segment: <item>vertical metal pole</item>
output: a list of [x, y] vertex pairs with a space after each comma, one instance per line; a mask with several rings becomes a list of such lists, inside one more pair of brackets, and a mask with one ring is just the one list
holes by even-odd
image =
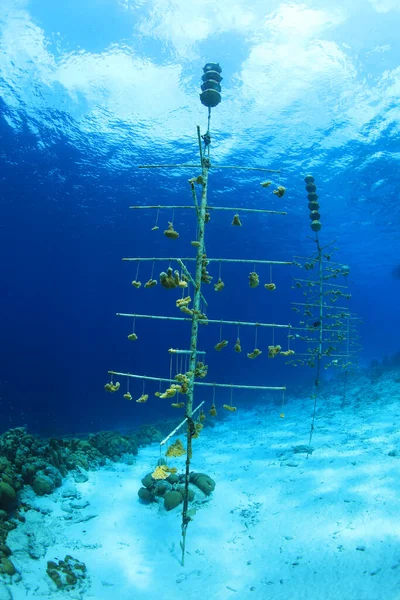
[[317, 246], [318, 250], [319, 270], [319, 341], [318, 362], [317, 385], [319, 384], [320, 369], [320, 365], [322, 357], [323, 331], [323, 266], [322, 251], [319, 243], [318, 234], [317, 235]]
[[[350, 325], [350, 316], [347, 316], [347, 333], [346, 348], [347, 362], [349, 362], [349, 347]], [[346, 401], [347, 387], [348, 370], [348, 366], [345, 367], [344, 385], [343, 398], [342, 403], [342, 407], [344, 406]]]
[[323, 267], [322, 250], [319, 243], [318, 232], [316, 235], [316, 241], [318, 253], [319, 271], [319, 333], [318, 342], [317, 365], [317, 372], [315, 382], [314, 402], [312, 419], [306, 458], [308, 459], [310, 452], [316, 414], [317, 397], [320, 380], [320, 375], [322, 358], [323, 338]]
[[198, 220], [198, 240], [199, 244], [197, 250], [195, 278], [194, 276], [195, 285], [193, 301], [193, 308], [194, 312], [192, 320], [190, 350], [189, 368], [190, 374], [188, 388], [186, 399], [186, 416], [188, 420], [187, 437], [187, 446], [185, 476], [185, 493], [183, 501], [182, 520], [182, 533], [181, 548], [182, 552], [181, 563], [183, 567], [184, 565], [186, 538], [186, 530], [191, 518], [187, 516], [188, 504], [188, 490], [190, 474], [190, 465], [192, 450], [192, 438], [194, 426], [192, 419], [194, 388], [194, 373], [196, 368], [197, 358], [197, 344], [199, 320], [199, 315], [201, 303], [201, 280], [203, 263], [205, 226], [205, 218], [207, 203], [207, 190], [209, 166], [208, 160], [203, 157], [201, 142], [200, 129], [197, 125], [197, 131], [202, 169], [202, 178], [203, 178], [201, 199], [199, 209], [197, 214]]

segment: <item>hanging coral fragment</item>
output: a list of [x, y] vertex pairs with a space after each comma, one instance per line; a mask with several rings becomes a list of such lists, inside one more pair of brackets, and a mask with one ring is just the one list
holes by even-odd
[[234, 226], [242, 226], [242, 224], [241, 222], [238, 214], [235, 214], [234, 216], [231, 224]]
[[249, 277], [249, 286], [252, 288], [256, 288], [259, 284], [259, 277], [257, 273], [253, 271], [254, 272], [250, 272]]
[[157, 281], [156, 280], [151, 278], [144, 284], [144, 288], [149, 288], [153, 287], [157, 285]]
[[268, 347], [268, 356], [269, 358], [273, 358], [278, 354], [281, 352], [281, 346], [279, 345], [271, 345], [269, 346]]
[[165, 231], [164, 229], [164, 234], [167, 238], [171, 239], [175, 239], [179, 238], [179, 233], [175, 230], [172, 222], [168, 222], [168, 227]]
[[257, 348], [255, 348], [251, 353], [247, 353], [247, 357], [251, 359], [253, 359], [257, 357], [262, 354], [262, 351]]
[[280, 198], [285, 194], [286, 188], [282, 186], [278, 186], [278, 188], [274, 190], [273, 189], [273, 194], [277, 195]]
[[104, 389], [109, 392], [113, 393], [119, 390], [120, 386], [120, 383], [118, 382], [117, 381], [114, 385], [113, 382], [108, 382], [110, 383], [105, 384]]

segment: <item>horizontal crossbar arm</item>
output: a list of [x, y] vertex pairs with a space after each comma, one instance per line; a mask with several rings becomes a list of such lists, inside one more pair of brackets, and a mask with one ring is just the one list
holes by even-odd
[[[201, 382], [195, 381], [193, 385], [200, 386], [216, 387], [234, 389], [259, 390], [268, 390], [279, 391], [286, 390], [286, 386], [252, 386], [246, 385], [228, 384], [224, 384], [212, 382]], [[169, 384], [175, 379], [171, 379], [149, 376], [145, 376], [134, 374], [121, 372], [109, 371], [108, 370], [108, 374], [121, 377], [136, 378], [136, 379], [149, 380], [159, 382], [165, 382]]]
[[[286, 215], [289, 214], [285, 211], [278, 211], [263, 209], [258, 209], [235, 207], [227, 207], [207, 206], [208, 211], [220, 210], [224, 211], [239, 212], [247, 212], [256, 213], [273, 214]], [[197, 210], [197, 206], [187, 205], [133, 205], [128, 207], [131, 209], [155, 209], [159, 210], [164, 209], [174, 210], [179, 209], [192, 209]]]
[[[207, 323], [224, 324], [231, 325], [248, 326], [252, 326], [274, 328], [283, 328], [290, 329], [292, 328], [290, 324], [276, 324], [272, 323], [250, 322], [235, 321], [221, 320], [202, 319], [198, 318], [199, 322]], [[177, 317], [158, 315], [147, 315], [131, 313], [116, 313], [116, 316], [126, 317], [133, 318], [156, 319], [162, 320], [185, 321], [192, 321], [192, 317]]]
[[[252, 264], [284, 265], [291, 265], [294, 264], [290, 261], [257, 260], [243, 259], [210, 258], [206, 257], [207, 262], [235, 263]], [[196, 261], [196, 257], [186, 257], [182, 259], [175, 257], [166, 257], [162, 258], [156, 257], [123, 257], [122, 261], [130, 262], [137, 261], [141, 262], [148, 261], [154, 262], [159, 261], [165, 262], [176, 261], [180, 263], [180, 261]]]
[[[279, 173], [282, 171], [278, 170], [267, 169], [259, 167], [255, 167], [235, 166], [210, 164], [210, 169], [235, 169], [255, 171], [271, 173]], [[160, 165], [139, 165], [138, 168], [141, 169], [176, 168], [193, 168], [202, 169], [202, 165], [190, 164], [162, 164]]]

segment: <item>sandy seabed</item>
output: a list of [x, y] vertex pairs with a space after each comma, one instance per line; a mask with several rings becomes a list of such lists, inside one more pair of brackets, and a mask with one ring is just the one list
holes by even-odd
[[[26, 521], [9, 534], [7, 541], [18, 573], [1, 585], [0, 600], [38, 600], [42, 598], [78, 598], [102, 600], [159, 600], [178, 597], [187, 599], [318, 600], [400, 600], [400, 489], [398, 448], [400, 407], [394, 399], [384, 405], [368, 404], [356, 410], [351, 407], [341, 408], [339, 398], [333, 398], [318, 410], [310, 457], [293, 449], [308, 442], [311, 406], [293, 402], [286, 407], [286, 417], [280, 420], [278, 408], [257, 406], [251, 411], [239, 411], [211, 428], [205, 428], [194, 444], [193, 471], [208, 473], [216, 482], [216, 489], [209, 498], [197, 503], [197, 512], [188, 528], [185, 567], [180, 564], [181, 513], [179, 508], [166, 513], [162, 502], [146, 505], [139, 501], [137, 493], [143, 476], [153, 469], [160, 455], [158, 444], [140, 449], [135, 465], [115, 464], [89, 473], [89, 481], [78, 484], [68, 477], [52, 496], [38, 498], [28, 489], [22, 498], [33, 508], [26, 513]], [[62, 559], [69, 554], [87, 565], [87, 577], [74, 589], [58, 591], [46, 573], [47, 561]], [[182, 472], [185, 459], [179, 458], [170, 463]]]

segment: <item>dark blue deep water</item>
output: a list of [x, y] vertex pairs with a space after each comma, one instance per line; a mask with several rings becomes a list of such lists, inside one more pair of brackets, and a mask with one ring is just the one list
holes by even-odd
[[[104, 392], [108, 369], [169, 377], [169, 346], [188, 348], [189, 324], [158, 321], [136, 321], [137, 344], [127, 341], [133, 323], [114, 313], [176, 314], [176, 293], [157, 288], [134, 290], [135, 264], [120, 261], [122, 257], [153, 256], [195, 256], [190, 243], [196, 233], [193, 210], [174, 211], [174, 224], [181, 236], [175, 242], [162, 236], [173, 211], [159, 211], [159, 232], [152, 231], [157, 212], [128, 210], [131, 204], [191, 204], [188, 177], [199, 174], [192, 170], [140, 170], [139, 164], [198, 162], [196, 124], [207, 129], [207, 111], [198, 98], [202, 68], [207, 61], [218, 61], [223, 69], [222, 102], [211, 114], [212, 156], [215, 163], [281, 169], [280, 176], [271, 176], [273, 184], [287, 187], [282, 200], [259, 186], [266, 174], [236, 170], [211, 170], [208, 202], [218, 206], [264, 208], [287, 211], [287, 216], [242, 214], [243, 228], [231, 228], [232, 212], [213, 213], [207, 228], [207, 252], [210, 257], [284, 260], [313, 252], [303, 177], [312, 172], [320, 195], [323, 244], [335, 240], [335, 259], [350, 266], [351, 310], [363, 320], [360, 366], [368, 369], [371, 360], [394, 356], [400, 349], [399, 274], [400, 250], [399, 2], [371, 0], [289, 3], [259, 1], [185, 2], [165, 0], [96, 0], [57, 2], [46, 0], [2, 0], [0, 10], [0, 430], [25, 424], [32, 431], [48, 435], [129, 427], [171, 415], [171, 408], [154, 397], [144, 406]], [[261, 289], [248, 290], [249, 265], [222, 267], [225, 289], [220, 295], [207, 288], [209, 318], [287, 323], [294, 319], [291, 312], [293, 267], [282, 266], [272, 270], [277, 289], [273, 298]], [[209, 381], [288, 386], [288, 391], [312, 389], [313, 372], [260, 358], [254, 362], [232, 352], [237, 328], [222, 329], [232, 348], [218, 354], [212, 348], [219, 340], [219, 325], [202, 327], [198, 347], [208, 351]], [[248, 351], [254, 347], [254, 331], [242, 329], [241, 338]], [[260, 398], [239, 392], [234, 399], [249, 406]], [[270, 332], [260, 331], [257, 344], [265, 349], [271, 342]], [[144, 282], [150, 277], [151, 265], [141, 263], [138, 277]], [[130, 385], [134, 398], [142, 393], [141, 381]], [[259, 267], [260, 277], [269, 278], [269, 267]], [[155, 265], [155, 277], [169, 263]], [[218, 397], [229, 403], [229, 390]], [[218, 264], [209, 269], [218, 278]], [[210, 399], [203, 390], [197, 399]], [[147, 385], [150, 395], [159, 387]]]

